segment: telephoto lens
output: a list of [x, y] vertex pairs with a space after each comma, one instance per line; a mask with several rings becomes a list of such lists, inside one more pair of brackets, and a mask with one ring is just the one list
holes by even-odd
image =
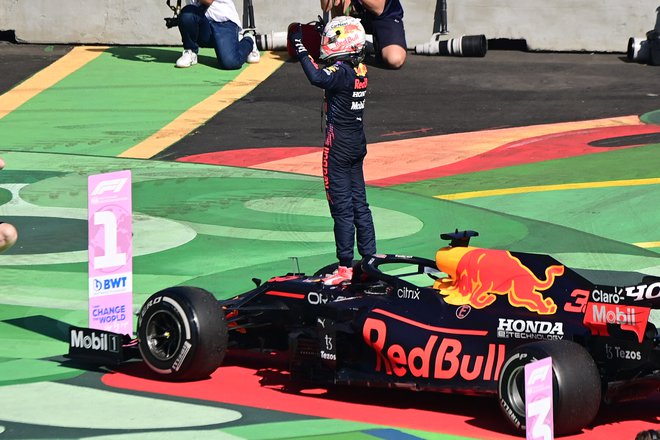
[[441, 38], [446, 38], [446, 35], [439, 33], [435, 33], [431, 35], [430, 41], [422, 44], [415, 45], [415, 53], [419, 54], [432, 55], [439, 55], [439, 50], [438, 43]]
[[627, 56], [628, 60], [643, 63], [647, 62], [649, 58], [650, 53], [648, 41], [646, 39], [631, 37], [628, 41], [627, 52]]
[[468, 36], [462, 36], [439, 42], [439, 55], [448, 55], [468, 57], [483, 57], [486, 55], [488, 46], [485, 35], [472, 35]]
[[421, 44], [415, 45], [415, 53], [419, 54], [430, 55], [439, 55], [439, 46], [437, 41], [432, 41], [434, 40]]
[[660, 65], [660, 31], [656, 30], [651, 30], [646, 33], [647, 39], [632, 37], [628, 39], [627, 56], [628, 60], [643, 63], [648, 63], [649, 65], [658, 66]]
[[475, 35], [461, 36], [454, 38], [447, 38], [446, 35], [438, 33], [432, 35], [431, 40], [425, 43], [416, 45], [415, 50], [416, 54], [435, 55], [444, 55], [470, 57], [483, 57], [487, 54], [488, 44], [485, 35]]
[[287, 49], [287, 32], [271, 32], [266, 34], [257, 34], [256, 38], [257, 46], [258, 50], [274, 50], [274, 51]]
[[649, 64], [655, 66], [660, 66], [660, 31], [656, 30], [652, 30], [647, 33], [647, 40], [649, 48]]

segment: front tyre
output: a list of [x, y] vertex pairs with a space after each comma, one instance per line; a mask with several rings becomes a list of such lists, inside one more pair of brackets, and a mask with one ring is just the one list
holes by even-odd
[[505, 416], [517, 431], [524, 434], [526, 426], [524, 366], [532, 362], [548, 357], [552, 357], [553, 381], [554, 433], [558, 436], [579, 432], [590, 424], [597, 414], [601, 400], [601, 384], [599, 372], [593, 359], [584, 347], [572, 341], [554, 340], [546, 340], [523, 345], [517, 348], [510, 354], [502, 368], [499, 380], [498, 391], [500, 406]]
[[169, 380], [176, 381], [188, 381], [206, 378], [222, 364], [227, 348], [228, 332], [223, 310], [213, 295], [207, 291], [199, 288], [182, 286], [165, 289], [152, 295], [141, 308], [138, 320], [138, 346], [143, 359], [150, 369]]

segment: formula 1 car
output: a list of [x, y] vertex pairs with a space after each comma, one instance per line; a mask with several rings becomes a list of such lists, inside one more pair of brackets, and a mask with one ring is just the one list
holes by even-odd
[[438, 250], [434, 260], [404, 255], [374, 255], [355, 264], [352, 280], [331, 287], [322, 281], [333, 267], [323, 268], [313, 275], [291, 273], [262, 282], [254, 278], [255, 288], [225, 301], [200, 288], [181, 286], [168, 288], [152, 295], [139, 310], [137, 337], [72, 327], [69, 357], [103, 363], [122, 362], [131, 357], [131, 349], [164, 380], [185, 381], [206, 378], [221, 365], [228, 349], [280, 350], [288, 354], [291, 377], [323, 383], [387, 387], [457, 393], [497, 395], [504, 415], [518, 432], [525, 429], [524, 365], [550, 356], [552, 360], [555, 436], [579, 431], [593, 422], [601, 403], [643, 397], [660, 390], [660, 334], [649, 318], [651, 310], [660, 308], [660, 278], [646, 276], [640, 284], [629, 286], [599, 286], [547, 255], [470, 247], [469, 240], [479, 234], [474, 231], [459, 231], [440, 235], [451, 243]]

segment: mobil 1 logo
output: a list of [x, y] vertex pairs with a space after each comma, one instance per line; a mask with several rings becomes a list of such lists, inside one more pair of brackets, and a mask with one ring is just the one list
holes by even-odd
[[69, 332], [69, 350], [68, 357], [74, 359], [83, 360], [98, 364], [119, 364], [123, 359], [122, 347], [123, 341], [123, 336], [115, 333], [96, 329], [75, 327], [71, 326]]

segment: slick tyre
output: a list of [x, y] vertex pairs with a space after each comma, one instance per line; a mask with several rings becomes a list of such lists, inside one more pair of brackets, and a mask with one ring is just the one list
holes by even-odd
[[559, 436], [579, 432], [593, 421], [598, 411], [601, 400], [601, 382], [599, 372], [593, 359], [584, 347], [571, 341], [555, 340], [547, 340], [523, 345], [517, 348], [509, 355], [502, 368], [498, 385], [498, 393], [500, 406], [504, 414], [517, 432], [524, 434], [526, 427], [525, 402], [525, 381], [524, 366], [532, 362], [548, 357], [552, 357], [553, 383], [553, 407], [554, 435]]
[[178, 286], [163, 290], [152, 295], [141, 308], [138, 319], [138, 346], [143, 359], [150, 369], [167, 379], [173, 381], [192, 381], [206, 378], [220, 366], [226, 353], [228, 338], [227, 327], [223, 310], [213, 295], [205, 290], [193, 287]]

